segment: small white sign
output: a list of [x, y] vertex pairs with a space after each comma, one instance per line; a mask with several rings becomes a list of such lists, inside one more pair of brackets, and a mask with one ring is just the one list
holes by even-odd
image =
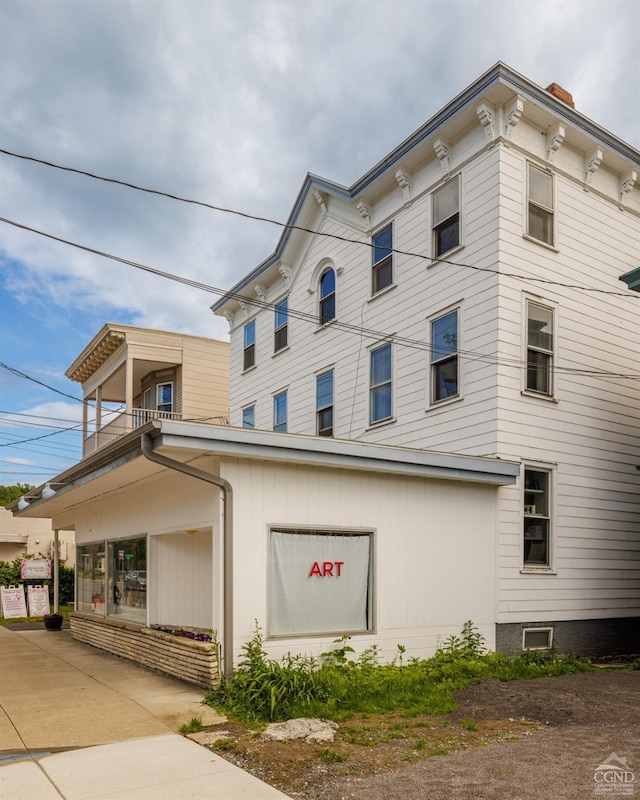
[[42, 580], [51, 578], [51, 561], [42, 559], [25, 559], [21, 561], [21, 578], [24, 580], [31, 579]]
[[26, 617], [27, 615], [24, 591], [23, 586], [11, 586], [7, 587], [0, 587], [0, 595], [3, 617], [7, 619], [12, 618]]
[[29, 616], [34, 617], [41, 617], [50, 613], [49, 586], [33, 586], [29, 585], [27, 588], [28, 596], [28, 602]]

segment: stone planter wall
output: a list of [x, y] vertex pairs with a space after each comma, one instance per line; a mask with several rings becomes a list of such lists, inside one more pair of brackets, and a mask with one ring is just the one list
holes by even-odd
[[75, 612], [70, 617], [71, 634], [73, 638], [204, 689], [211, 689], [219, 683], [219, 675], [217, 649], [213, 643], [197, 641], [126, 623]]

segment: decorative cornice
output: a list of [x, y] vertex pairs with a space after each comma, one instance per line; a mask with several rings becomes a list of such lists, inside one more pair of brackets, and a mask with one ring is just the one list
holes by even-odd
[[586, 184], [590, 184], [594, 173], [598, 170], [603, 158], [603, 151], [599, 148], [595, 148], [591, 153], [586, 156], [585, 161], [585, 180]]
[[505, 108], [505, 138], [510, 139], [514, 128], [518, 123], [524, 111], [524, 98], [518, 94], [512, 102]]
[[550, 163], [553, 162], [555, 155], [562, 145], [566, 134], [565, 128], [562, 124], [558, 124], [547, 133], [547, 159]]
[[228, 324], [230, 329], [232, 328], [233, 324], [233, 314], [229, 312], [224, 312], [223, 315], [225, 318]]
[[248, 313], [249, 305], [245, 300], [238, 300], [240, 307], [243, 311]]
[[412, 200], [411, 193], [411, 175], [405, 169], [400, 168], [395, 171], [395, 178], [400, 188], [402, 189], [405, 202], [405, 204], [409, 204]]
[[637, 180], [637, 171], [632, 169], [624, 173], [620, 178], [620, 182], [619, 186], [620, 192], [620, 200], [624, 200], [624, 195], [630, 193], [634, 187]]
[[312, 191], [314, 198], [320, 207], [323, 215], [327, 215], [327, 203], [328, 195], [324, 192], [319, 191], [315, 186]]
[[266, 291], [265, 287], [260, 284], [256, 284], [255, 283], [254, 288], [255, 293], [259, 299], [265, 299], [266, 297]]
[[287, 289], [290, 285], [292, 270], [290, 266], [281, 262], [278, 267], [278, 270], [281, 276], [284, 280], [287, 287]]
[[489, 143], [493, 143], [495, 140], [495, 126], [494, 128], [495, 111], [492, 106], [485, 102], [479, 105], [476, 110], [478, 118], [484, 130], [486, 138]]
[[444, 177], [448, 179], [450, 172], [450, 165], [449, 161], [450, 149], [451, 146], [449, 141], [443, 138], [439, 138], [434, 141], [433, 145], [436, 155], [440, 161], [440, 163]]

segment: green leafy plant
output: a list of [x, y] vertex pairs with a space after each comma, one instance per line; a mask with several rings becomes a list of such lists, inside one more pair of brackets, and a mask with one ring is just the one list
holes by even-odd
[[200, 716], [195, 716], [187, 723], [183, 724], [180, 728], [180, 732], [183, 734], [195, 733], [201, 731], [203, 727], [202, 720]]

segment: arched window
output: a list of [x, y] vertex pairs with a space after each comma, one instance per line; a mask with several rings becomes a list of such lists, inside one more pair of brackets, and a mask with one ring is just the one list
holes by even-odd
[[332, 268], [328, 268], [321, 276], [319, 285], [320, 289], [319, 296], [319, 319], [321, 326], [334, 319], [336, 315], [335, 308], [336, 280], [335, 272]]

